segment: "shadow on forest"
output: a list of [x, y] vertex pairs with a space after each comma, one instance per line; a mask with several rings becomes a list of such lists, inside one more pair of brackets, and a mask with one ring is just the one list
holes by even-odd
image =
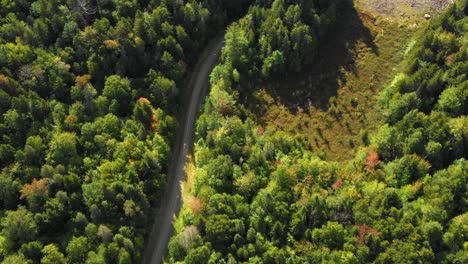
[[327, 111], [329, 106], [329, 98], [337, 95], [337, 91], [341, 84], [345, 86], [346, 82], [344, 72], [350, 72], [357, 75], [355, 61], [353, 51], [359, 42], [363, 42], [373, 53], [378, 54], [378, 49], [373, 40], [374, 38], [368, 28], [364, 25], [362, 20], [354, 6], [352, 1], [344, 1], [337, 11], [337, 22], [326, 37], [319, 50], [314, 64], [309, 66], [304, 66], [302, 73], [290, 73], [280, 79], [268, 81], [259, 85], [265, 88], [268, 93], [282, 104], [294, 112], [301, 108], [305, 111], [309, 111], [309, 107], [312, 106]]

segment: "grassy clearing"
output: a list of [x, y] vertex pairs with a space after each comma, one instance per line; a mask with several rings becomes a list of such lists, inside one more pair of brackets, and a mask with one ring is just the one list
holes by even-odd
[[453, 4], [455, 0], [355, 0], [363, 9], [372, 10], [372, 12], [376, 13], [388, 19], [402, 23], [419, 23], [424, 20], [424, 15], [428, 14], [432, 16], [436, 15], [442, 12], [448, 5]]
[[[378, 94], [382, 89], [403, 66], [402, 62], [407, 48], [411, 41], [411, 37], [419, 27], [412, 24], [406, 24], [389, 19], [370, 10], [362, 8], [358, 1], [355, 5], [342, 8], [338, 24], [330, 37], [330, 41], [324, 45], [318, 57], [318, 63], [298, 75], [290, 75], [283, 79], [261, 84], [255, 95], [258, 101], [246, 103], [263, 126], [271, 126], [290, 133], [303, 141], [307, 148], [324, 152], [328, 160], [341, 161], [353, 158], [358, 147], [367, 144], [368, 138], [382, 123], [381, 115], [376, 106]], [[426, 23], [421, 21], [420, 26]]]
[[185, 180], [181, 182], [181, 189], [183, 204], [188, 207], [193, 215], [194, 215], [201, 209], [202, 205], [200, 200], [192, 195], [192, 189], [194, 184], [196, 172], [196, 167], [193, 160], [192, 156], [188, 156], [185, 168], [185, 176], [186, 174]]

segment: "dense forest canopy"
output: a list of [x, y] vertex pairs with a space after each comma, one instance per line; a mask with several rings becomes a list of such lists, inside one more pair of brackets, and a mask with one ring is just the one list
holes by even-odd
[[378, 103], [386, 121], [353, 159], [346, 162], [328, 162], [322, 153], [305, 148], [300, 138], [276, 128], [259, 124], [253, 112], [241, 102], [240, 95], [247, 97], [255, 92], [260, 81], [271, 82], [303, 71], [317, 62], [317, 56], [333, 31], [342, 9], [352, 5], [346, 0], [63, 0], [0, 0], [0, 262], [5, 264], [40, 263], [140, 263], [154, 211], [158, 207], [167, 182], [167, 174], [178, 125], [177, 117], [186, 78], [208, 42], [226, 28], [222, 55], [210, 78], [210, 91], [195, 127], [196, 139], [193, 162], [187, 166], [188, 179], [184, 186], [183, 207], [175, 223], [175, 233], [170, 242], [167, 261], [193, 263], [418, 263], [468, 263], [468, 88], [468, 1], [460, 0], [418, 34], [406, 51], [405, 69], [381, 92]]
[[176, 127], [177, 95], [181, 92], [186, 74], [196, 61], [199, 52], [227, 21], [239, 15], [248, 1], [221, 1], [143, 0], [126, 1], [108, 0], [24, 1], [2, 0], [0, 6], [0, 263], [140, 263], [145, 241], [146, 229], [152, 223], [151, 211], [157, 207], [166, 182], [166, 174]]
[[266, 4], [261, 1], [250, 8], [246, 16], [228, 28], [221, 62], [214, 70], [211, 77], [211, 90], [196, 126], [197, 141], [195, 145], [194, 164], [188, 167], [188, 179], [183, 208], [176, 223], [176, 233], [170, 243], [169, 262], [202, 263], [434, 263], [464, 263], [468, 261], [468, 164], [467, 160], [468, 96], [468, 1], [460, 1], [420, 33], [408, 49], [406, 59], [407, 67], [381, 93], [379, 104], [386, 121], [371, 138], [371, 144], [360, 151], [352, 161], [342, 163], [325, 161], [322, 155], [305, 149], [298, 138], [272, 127], [262, 127], [251, 118], [252, 114], [239, 100], [239, 93], [246, 89], [256, 89], [254, 78], [275, 78], [314, 62], [314, 53], [320, 52], [321, 40], [333, 26], [334, 17], [338, 17], [333, 1], [276, 1]]

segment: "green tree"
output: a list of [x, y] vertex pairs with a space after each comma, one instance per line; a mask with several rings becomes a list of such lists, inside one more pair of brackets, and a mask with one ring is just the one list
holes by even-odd
[[133, 110], [133, 114], [137, 120], [138, 120], [145, 125], [145, 127], [149, 128], [154, 127], [157, 120], [152, 120], [156, 118], [153, 115], [153, 108], [150, 102], [145, 98], [140, 98], [135, 105]]
[[21, 253], [27, 258], [32, 260], [36, 262], [39, 262], [42, 256], [42, 252], [41, 251], [43, 247], [43, 243], [39, 241], [33, 241], [22, 245], [19, 251]]
[[36, 236], [38, 231], [36, 223], [33, 218], [33, 214], [25, 209], [24, 207], [20, 207], [17, 211], [7, 211], [5, 218], [3, 218], [1, 223], [2, 229], [2, 233], [8, 240], [12, 242], [15, 247], [28, 242], [34, 240]]
[[117, 75], [112, 75], [106, 78], [104, 89], [102, 94], [108, 99], [110, 104], [109, 107], [112, 113], [117, 114], [124, 116], [128, 114], [131, 107], [132, 96], [131, 92], [131, 88], [129, 80], [121, 77]]
[[64, 257], [63, 253], [61, 253], [55, 244], [50, 244], [45, 246], [42, 250], [43, 256], [41, 259], [41, 264], [66, 264], [67, 262], [66, 258]]
[[428, 162], [416, 155], [406, 155], [399, 159], [395, 160], [390, 163], [384, 168], [387, 173], [387, 181], [394, 186], [400, 187], [404, 185], [409, 184], [419, 179], [421, 179], [428, 173], [431, 166]]
[[70, 262], [73, 263], [83, 263], [86, 261], [87, 255], [90, 249], [90, 245], [87, 238], [82, 236], [80, 237], [73, 237], [68, 244], [66, 248], [66, 252]]
[[11, 173], [4, 172], [0, 173], [0, 204], [2, 209], [13, 209], [15, 206], [19, 197], [19, 192], [21, 185], [21, 183], [10, 174]]
[[262, 72], [263, 76], [267, 78], [271, 76], [279, 76], [275, 74], [281, 74], [284, 72], [285, 64], [285, 59], [283, 54], [281, 51], [275, 50], [272, 54], [264, 59], [262, 68]]
[[342, 248], [345, 241], [346, 231], [342, 225], [336, 222], [328, 222], [321, 228], [313, 230], [312, 237], [313, 242], [321, 244], [331, 249], [336, 249], [338, 250]]
[[450, 87], [444, 90], [441, 94], [439, 98], [438, 104], [438, 108], [445, 112], [446, 112], [453, 116], [457, 116], [462, 114], [466, 114], [467, 108], [468, 92], [466, 92], [466, 89], [462, 89], [462, 85], [467, 86], [468, 82], [466, 82], [456, 87]]
[[30, 262], [21, 254], [14, 254], [6, 257], [2, 262], [2, 264], [29, 264]]
[[234, 23], [227, 29], [225, 37], [225, 46], [223, 50], [222, 57], [226, 63], [229, 63], [234, 68], [239, 70], [239, 72], [244, 73], [247, 71], [247, 66], [250, 60], [250, 55], [248, 51], [250, 44], [247, 34], [240, 23]]
[[427, 240], [430, 244], [433, 249], [433, 250], [437, 251], [438, 250], [441, 243], [443, 232], [443, 228], [441, 224], [437, 222], [431, 222], [426, 223], [422, 226], [423, 232]]
[[234, 236], [236, 232], [235, 227], [232, 220], [226, 215], [213, 215], [207, 219], [205, 225], [206, 239], [211, 242], [215, 249], [225, 251], [230, 244], [231, 246], [231, 241]]
[[80, 158], [77, 151], [77, 139], [75, 134], [66, 132], [64, 133], [55, 134], [52, 139], [49, 145], [49, 149], [46, 160], [53, 165], [61, 164], [64, 165], [76, 166], [80, 164]]
[[213, 109], [217, 113], [224, 115], [227, 115], [233, 112], [235, 102], [234, 98], [226, 91], [222, 88], [223, 83], [219, 83], [219, 85], [214, 85], [211, 90], [210, 93], [209, 102]]
[[290, 64], [290, 68], [294, 71], [298, 72], [302, 70], [302, 66], [307, 64], [311, 64], [315, 57], [318, 44], [314, 39], [312, 32], [309, 26], [301, 23], [296, 23], [292, 29], [290, 35], [292, 50], [289, 60]]
[[204, 246], [198, 247], [190, 251], [188, 255], [186, 257], [184, 262], [186, 263], [190, 263], [199, 264], [207, 263], [210, 256], [210, 250], [205, 244]]
[[25, 160], [26, 164], [31, 165], [39, 165], [43, 159], [44, 157], [44, 153], [45, 147], [43, 143], [42, 138], [38, 136], [32, 136], [27, 138], [25, 147], [24, 148], [25, 156]]
[[145, 80], [149, 87], [149, 97], [150, 101], [155, 103], [155, 105], [164, 109], [170, 106], [171, 101], [172, 103], [172, 98], [176, 89], [176, 85], [174, 81], [163, 76], [162, 74], [151, 69], [148, 74]]
[[403, 118], [406, 114], [412, 110], [420, 108], [421, 103], [420, 99], [414, 91], [410, 93], [406, 93], [402, 95], [397, 94], [390, 100], [388, 109], [386, 112], [387, 119], [390, 124], [394, 124]]
[[443, 236], [443, 241], [445, 245], [449, 247], [452, 252], [455, 252], [463, 248], [467, 240], [468, 228], [468, 214], [466, 213], [453, 218], [446, 233]]

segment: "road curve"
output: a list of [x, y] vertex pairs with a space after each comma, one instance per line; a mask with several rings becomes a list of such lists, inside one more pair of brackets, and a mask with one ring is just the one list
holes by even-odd
[[168, 243], [173, 231], [173, 222], [181, 206], [181, 182], [184, 178], [184, 168], [188, 152], [192, 145], [195, 119], [200, 106], [208, 89], [209, 83], [209, 76], [219, 57], [223, 46], [223, 37], [219, 37], [208, 45], [191, 75], [191, 76], [186, 88], [191, 90], [190, 100], [186, 101], [184, 114], [182, 114], [182, 122], [177, 133], [176, 143], [173, 150], [171, 163], [168, 173], [168, 182], [166, 187], [166, 191], [162, 199], [159, 210], [155, 216], [154, 223], [144, 255], [143, 264], [157, 264], [162, 263], [167, 250]]

